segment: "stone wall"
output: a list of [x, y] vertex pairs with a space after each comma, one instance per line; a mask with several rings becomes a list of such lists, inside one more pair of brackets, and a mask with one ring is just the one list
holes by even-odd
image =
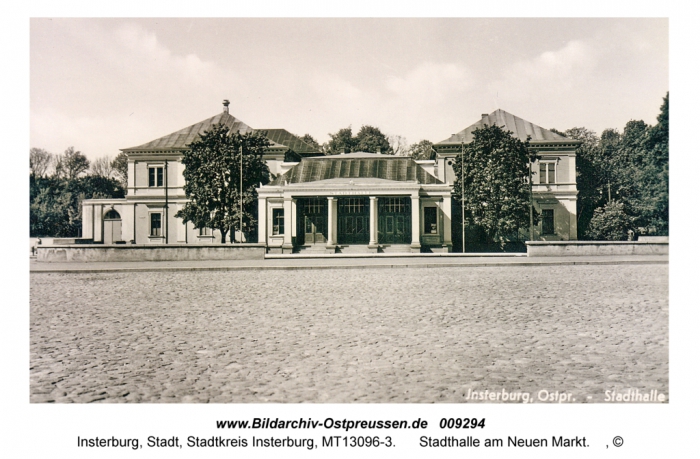
[[623, 241], [619, 242], [599, 241], [533, 241], [531, 242], [526, 242], [528, 257], [559, 256], [599, 256], [622, 255], [669, 255], [668, 242], [633, 242]]
[[101, 262], [124, 261], [175, 261], [198, 260], [223, 260], [264, 259], [265, 247], [259, 244], [213, 245], [161, 245], [157, 246], [149, 245], [96, 245], [43, 245], [37, 246], [37, 261], [44, 262]]

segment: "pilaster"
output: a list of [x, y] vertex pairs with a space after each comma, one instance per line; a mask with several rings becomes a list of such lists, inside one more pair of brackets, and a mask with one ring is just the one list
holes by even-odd
[[417, 193], [411, 195], [411, 218], [412, 234], [411, 243], [410, 247], [412, 252], [420, 252], [421, 247], [420, 238], [420, 199]]

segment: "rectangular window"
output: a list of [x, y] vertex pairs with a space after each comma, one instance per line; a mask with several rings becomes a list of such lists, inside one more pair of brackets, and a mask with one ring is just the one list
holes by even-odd
[[163, 169], [162, 165], [157, 167], [149, 167], [149, 187], [163, 187]]
[[284, 235], [284, 209], [272, 209], [272, 235]]
[[554, 234], [554, 209], [542, 209], [542, 235], [549, 235]]
[[212, 234], [212, 229], [207, 227], [203, 228], [200, 228], [199, 231], [199, 236], [211, 236]]
[[555, 162], [540, 162], [540, 184], [551, 184], [555, 183]]
[[424, 207], [424, 234], [438, 234], [437, 215], [437, 207]]
[[150, 213], [150, 237], [162, 237], [161, 219], [161, 213]]

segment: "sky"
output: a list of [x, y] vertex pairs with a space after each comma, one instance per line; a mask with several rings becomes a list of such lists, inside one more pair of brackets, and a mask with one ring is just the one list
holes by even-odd
[[560, 19], [348, 19], [69, 19], [31, 18], [30, 27], [30, 146], [61, 154], [70, 145], [92, 158], [118, 154], [119, 149], [140, 145], [220, 113], [223, 99], [231, 100], [230, 113], [255, 129], [284, 128], [297, 135], [310, 134], [323, 144], [330, 133], [351, 125], [354, 133], [363, 125], [377, 126], [387, 135], [402, 135], [409, 144], [424, 139], [439, 142], [479, 120], [480, 115], [500, 108], [545, 128], [585, 127], [600, 134], [606, 127], [621, 130], [628, 121], [641, 119], [653, 125], [669, 85], [669, 19]]

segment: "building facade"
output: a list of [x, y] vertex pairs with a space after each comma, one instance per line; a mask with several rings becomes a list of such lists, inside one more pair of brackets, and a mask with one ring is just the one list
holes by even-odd
[[174, 216], [187, 202], [181, 155], [199, 135], [220, 122], [232, 131], [263, 133], [272, 144], [263, 156], [274, 178], [269, 184], [258, 188], [258, 218], [257, 241], [271, 252], [287, 253], [298, 252], [452, 252], [452, 187], [455, 177], [451, 165], [464, 143], [471, 142], [474, 129], [493, 123], [504, 127], [524, 141], [529, 135], [531, 148], [536, 150], [541, 159], [532, 165], [534, 176], [533, 193], [535, 206], [542, 215], [536, 229], [535, 240], [576, 240], [576, 177], [575, 160], [578, 143], [516, 117], [502, 110], [497, 110], [449, 138], [434, 145], [436, 160], [417, 161], [407, 157], [364, 152], [327, 156], [284, 129], [253, 129], [230, 114], [225, 100], [223, 113], [137, 147], [122, 149], [128, 156], [127, 196], [122, 199], [92, 199], [83, 201], [83, 239], [105, 244], [190, 244], [215, 243], [220, 240], [219, 231], [211, 228], [198, 229]]

